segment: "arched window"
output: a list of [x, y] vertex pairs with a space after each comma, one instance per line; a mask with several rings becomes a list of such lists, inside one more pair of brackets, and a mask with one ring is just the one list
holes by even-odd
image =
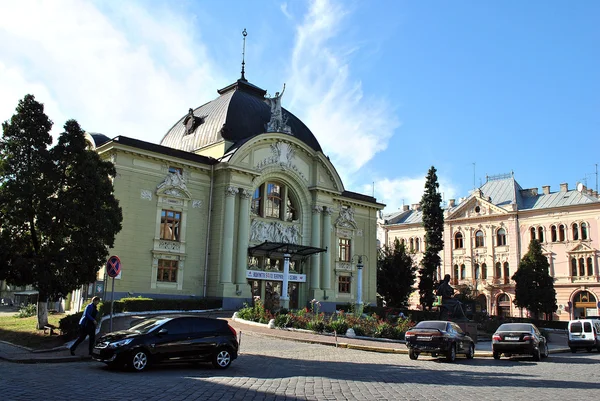
[[400, 240], [401, 243], [404, 247], [405, 245], [405, 239], [404, 238]]
[[501, 228], [497, 231], [497, 246], [505, 246], [506, 244], [506, 233], [505, 229]]
[[587, 271], [587, 276], [592, 276], [594, 275], [593, 262], [591, 257], [589, 257], [586, 259]]
[[460, 278], [463, 279], [467, 278], [466, 277], [466, 267], [463, 263], [461, 266]]
[[500, 278], [502, 275], [502, 269], [501, 264], [500, 262], [496, 262], [495, 269], [495, 278]]
[[575, 277], [576, 275], [577, 277], [577, 260], [574, 258], [572, 258], [571, 261], [571, 276]]
[[454, 280], [458, 280], [459, 276], [459, 266], [456, 264], [455, 263], [453, 270], [453, 278]]
[[579, 235], [578, 226], [575, 222], [575, 224], [573, 224], [572, 228], [573, 240], [577, 240], [579, 239]]
[[565, 240], [565, 229], [564, 225], [561, 224], [559, 227], [559, 240], [560, 242], [564, 242]]
[[481, 268], [481, 279], [486, 280], [487, 278], [487, 265], [484, 263], [482, 263]]
[[531, 227], [530, 230], [530, 240], [534, 240], [536, 237], [536, 232], [535, 227]]
[[543, 227], [538, 227], [538, 240], [540, 243], [544, 242], [544, 232]]
[[508, 262], [504, 262], [504, 281], [507, 285], [509, 283], [510, 277], [510, 273], [509, 264]]
[[581, 223], [581, 239], [583, 240], [587, 240], [588, 238], [587, 227], [586, 223]]
[[552, 226], [551, 227], [551, 241], [553, 242], [557, 242], [557, 229], [555, 225], [554, 225]]
[[480, 230], [478, 230], [475, 234], [475, 246], [478, 247], [484, 247], [484, 235], [482, 231]]
[[462, 233], [458, 232], [455, 235], [455, 249], [462, 249], [463, 247], [463, 237]]
[[585, 276], [584, 258], [582, 257], [580, 258], [579, 259], [579, 275], [581, 276]]
[[419, 238], [415, 238], [415, 249], [416, 251], [420, 251], [420, 240]]
[[414, 245], [413, 238], [410, 238], [409, 241], [409, 247], [411, 252], [415, 251], [414, 250]]
[[480, 272], [480, 268], [479, 264], [475, 264], [473, 268], [473, 278], [475, 279], [479, 279], [481, 277]]
[[297, 203], [292, 191], [286, 186], [280, 183], [272, 182], [266, 182], [255, 189], [252, 197], [251, 208], [252, 214], [262, 217], [279, 219], [286, 221], [297, 221], [299, 217], [298, 212]]

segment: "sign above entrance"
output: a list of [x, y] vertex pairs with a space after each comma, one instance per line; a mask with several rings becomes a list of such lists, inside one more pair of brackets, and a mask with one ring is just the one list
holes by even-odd
[[[267, 271], [247, 270], [247, 278], [257, 280], [264, 280], [283, 281], [284, 276], [283, 272], [271, 272]], [[288, 280], [291, 282], [306, 282], [306, 274], [301, 274], [289, 273]]]

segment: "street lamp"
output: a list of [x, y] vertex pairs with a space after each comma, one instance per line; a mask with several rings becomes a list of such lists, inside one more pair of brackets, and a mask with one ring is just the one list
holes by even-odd
[[357, 270], [357, 303], [358, 305], [362, 305], [362, 272], [364, 266], [363, 263], [363, 258], [369, 259], [366, 255], [354, 255], [352, 259], [358, 258], [357, 259], [357, 266], [356, 264]]

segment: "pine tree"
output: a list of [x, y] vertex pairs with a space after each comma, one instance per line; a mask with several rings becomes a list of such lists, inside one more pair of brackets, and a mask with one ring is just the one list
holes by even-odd
[[407, 302], [410, 295], [413, 290], [413, 286], [416, 280], [416, 274], [417, 268], [410, 254], [407, 253], [405, 245], [400, 243], [398, 239], [394, 239], [393, 248], [386, 245], [380, 251], [377, 264], [377, 292], [384, 300], [389, 307], [403, 307], [407, 306]]
[[554, 288], [554, 279], [549, 273], [549, 264], [547, 258], [543, 255], [540, 243], [534, 239], [529, 244], [528, 252], [523, 256], [518, 269], [512, 277], [515, 282], [515, 298], [514, 302], [517, 307], [528, 309], [537, 320], [539, 313], [544, 313], [550, 316], [557, 310], [556, 297], [556, 292]]
[[429, 170], [426, 180], [424, 194], [422, 198], [421, 203], [423, 225], [425, 229], [425, 253], [419, 271], [419, 288], [420, 302], [423, 308], [431, 308], [434, 300], [434, 289], [436, 282], [436, 274], [441, 264], [440, 252], [443, 248], [443, 234], [444, 222], [443, 211], [441, 207], [441, 195], [438, 190], [439, 186], [435, 168], [433, 165]]
[[19, 104], [11, 120], [3, 123], [3, 137], [0, 143], [0, 229], [0, 277], [16, 285], [32, 285], [39, 291], [38, 304], [38, 328], [47, 324], [47, 302], [66, 295], [80, 286], [94, 281], [98, 270], [105, 262], [108, 256], [108, 248], [114, 244], [114, 237], [121, 230], [122, 212], [114, 196], [111, 178], [116, 173], [112, 163], [101, 160], [98, 154], [88, 148], [84, 136], [84, 132], [73, 119], [67, 122], [56, 146], [50, 149], [52, 141], [50, 134], [52, 123], [44, 113], [43, 105], [37, 102], [33, 95], [27, 95]]

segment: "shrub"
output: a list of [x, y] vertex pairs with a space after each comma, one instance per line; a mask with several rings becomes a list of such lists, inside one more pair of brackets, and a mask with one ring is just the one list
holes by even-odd
[[25, 318], [29, 317], [34, 316], [37, 314], [37, 306], [34, 304], [26, 304], [20, 308], [18, 312], [15, 316], [15, 317], [20, 318]]
[[279, 314], [275, 316], [275, 326], [280, 328], [284, 328], [291, 327], [292, 325], [292, 319], [291, 315], [287, 314]]
[[77, 337], [79, 333], [79, 322], [83, 314], [82, 312], [77, 312], [77, 313], [63, 317], [59, 322], [59, 327], [64, 336], [68, 339], [71, 339]]
[[329, 328], [327, 331], [333, 332], [334, 331], [339, 334], [345, 334], [348, 328], [348, 324], [345, 320], [341, 319], [337, 319], [335, 320], [331, 320], [328, 324]]

